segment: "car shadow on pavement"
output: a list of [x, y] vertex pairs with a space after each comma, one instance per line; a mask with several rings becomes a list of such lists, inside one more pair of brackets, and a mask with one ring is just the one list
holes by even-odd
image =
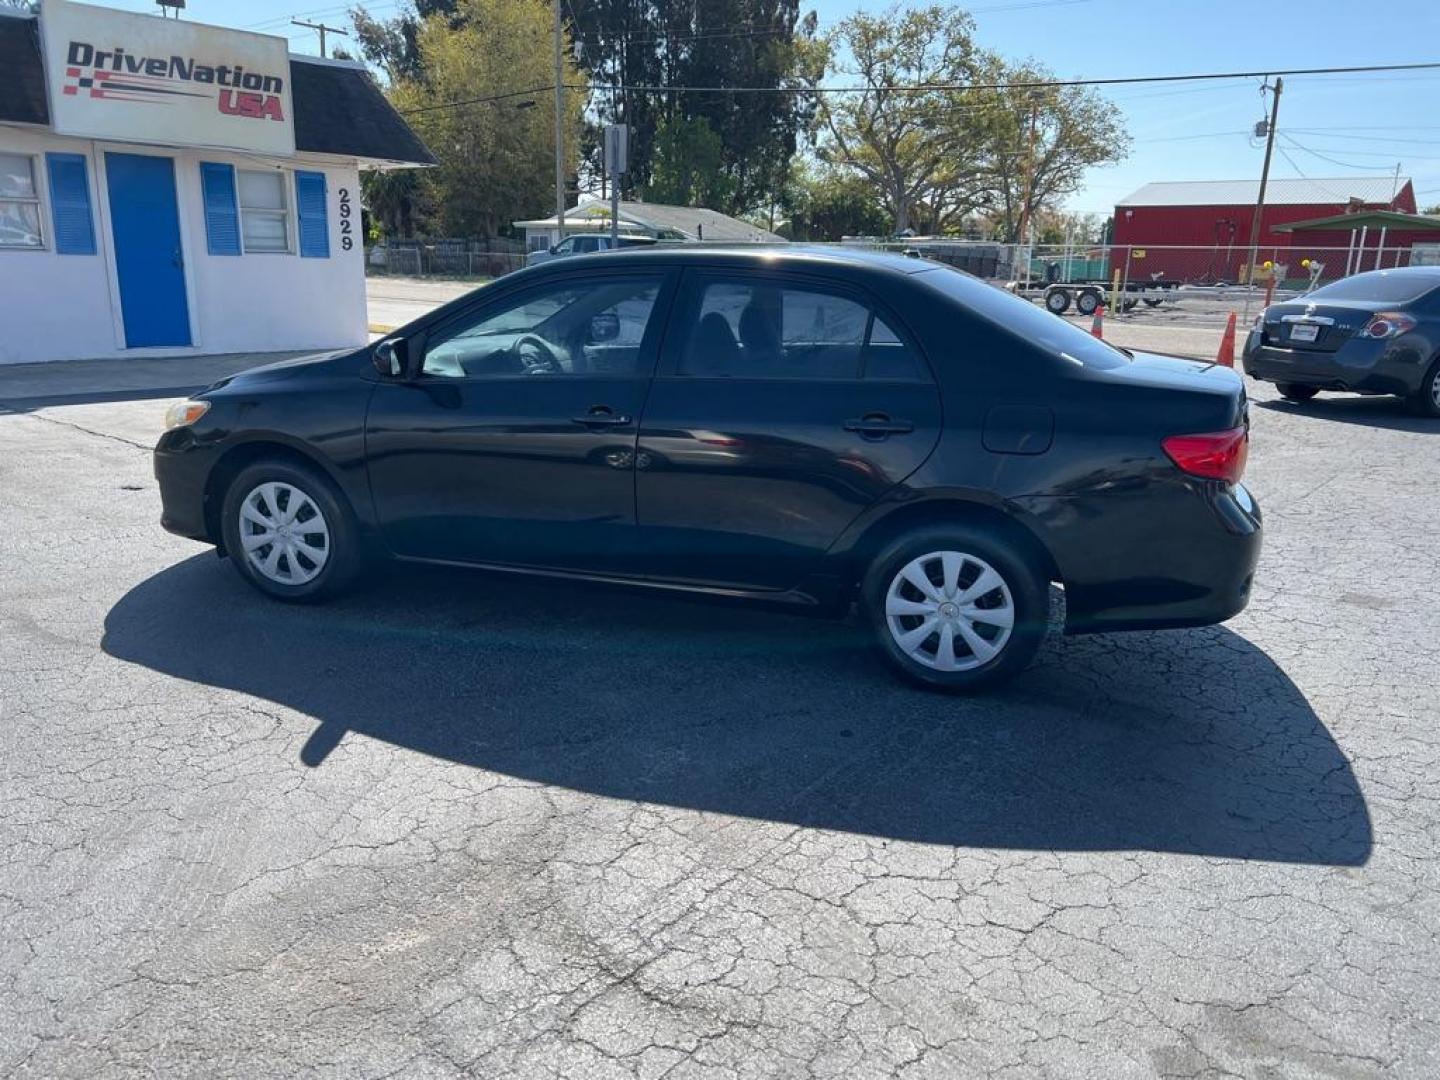
[[103, 647], [109, 655], [181, 679], [237, 691], [298, 711], [317, 723], [300, 756], [318, 768], [341, 740], [359, 734], [413, 751], [523, 779], [605, 796], [926, 843], [1045, 850], [1153, 850], [1319, 864], [1361, 865], [1373, 840], [1367, 806], [1348, 761], [1296, 686], [1262, 651], [1226, 628], [1052, 640], [1020, 682], [985, 697], [953, 699], [895, 682], [856, 625], [656, 595], [453, 571], [399, 569], [353, 595], [321, 607], [285, 606], [254, 593], [211, 554], [181, 562], [134, 587], [107, 614]]
[[1440, 420], [1423, 417], [1411, 412], [1407, 403], [1401, 399], [1392, 397], [1351, 395], [1338, 397], [1322, 396], [1303, 403], [1292, 403], [1279, 398], [1253, 402], [1257, 407], [1302, 417], [1419, 434], [1440, 434]]

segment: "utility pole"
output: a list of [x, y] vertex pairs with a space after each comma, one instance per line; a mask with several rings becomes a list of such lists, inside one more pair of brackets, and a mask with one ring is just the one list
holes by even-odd
[[564, 239], [565, 216], [564, 165], [564, 99], [562, 37], [562, 19], [561, 0], [552, 0], [554, 7], [554, 44], [555, 108], [555, 188], [557, 231], [557, 244]]
[[[1251, 230], [1246, 278], [1246, 286], [1253, 286], [1254, 270], [1258, 256], [1258, 246], [1267, 187], [1276, 133], [1279, 103], [1283, 88], [1283, 79], [1277, 77], [1272, 89], [1273, 97], [1261, 177]], [[1252, 289], [1247, 287], [1245, 298], [1244, 318], [1247, 322]]]
[[297, 19], [291, 19], [292, 24], [301, 27], [318, 31], [319, 35], [320, 54], [321, 58], [326, 58], [326, 33], [332, 33], [344, 37], [350, 36], [346, 30], [321, 23], [308, 22]]
[[1030, 95], [1031, 107], [1028, 130], [1027, 157], [1019, 224], [1018, 239], [1024, 263], [1022, 280], [1028, 287], [1031, 260], [1027, 243], [1030, 220], [1030, 205], [1034, 181], [1035, 149], [1037, 130], [1039, 96], [1033, 90]]

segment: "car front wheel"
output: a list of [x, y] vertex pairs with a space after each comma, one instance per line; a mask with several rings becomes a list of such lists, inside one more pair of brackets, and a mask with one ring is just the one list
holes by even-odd
[[901, 675], [924, 686], [954, 692], [973, 692], [1009, 680], [1029, 665], [1044, 637], [1048, 613], [1048, 581], [998, 536], [985, 529], [957, 525], [922, 529], [897, 539], [874, 560], [863, 586], [865, 608], [882, 653]]
[[286, 601], [314, 601], [336, 594], [354, 577], [361, 564], [357, 532], [348, 510], [326, 480], [313, 470], [284, 460], [266, 461], [250, 464], [236, 476], [227, 490], [222, 510], [225, 548], [241, 576], [260, 591]]

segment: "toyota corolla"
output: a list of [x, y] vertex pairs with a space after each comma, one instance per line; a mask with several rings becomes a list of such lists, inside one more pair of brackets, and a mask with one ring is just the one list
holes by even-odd
[[262, 367], [225, 380], [173, 408], [154, 455], [166, 529], [217, 546], [249, 584], [278, 600], [312, 601], [338, 593], [376, 559], [389, 558], [755, 599], [838, 616], [858, 604], [884, 657], [905, 677], [942, 690], [971, 690], [1015, 676], [1032, 659], [1048, 625], [1050, 583], [1064, 587], [1067, 632], [1206, 625], [1231, 617], [1247, 603], [1261, 542], [1261, 512], [1241, 481], [1249, 439], [1246, 393], [1236, 372], [1211, 364], [1119, 351], [1037, 307], [950, 268], [913, 258], [833, 250], [669, 248], [577, 257], [522, 271], [446, 305], [370, 347]]

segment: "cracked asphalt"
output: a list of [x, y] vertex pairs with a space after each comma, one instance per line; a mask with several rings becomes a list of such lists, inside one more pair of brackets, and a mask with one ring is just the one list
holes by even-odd
[[1021, 683], [971, 701], [933, 696], [893, 682], [854, 627], [726, 606], [449, 572], [396, 572], [328, 607], [291, 608], [264, 601], [204, 547], [163, 534], [149, 456], [164, 400], [8, 400], [0, 376], [0, 1075], [23, 1077], [199, 1076], [708, 1078], [773, 1077], [1433, 1077], [1440, 1073], [1440, 691], [1440, 428], [1383, 399], [1332, 398], [1297, 410], [1256, 384], [1250, 483], [1267, 512], [1268, 539], [1252, 606], [1224, 628], [1051, 640]]

